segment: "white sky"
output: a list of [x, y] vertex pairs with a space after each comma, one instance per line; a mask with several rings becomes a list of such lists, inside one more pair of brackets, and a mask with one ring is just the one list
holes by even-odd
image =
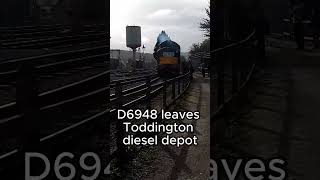
[[203, 33], [199, 28], [199, 24], [206, 15], [205, 10], [209, 3], [209, 0], [110, 0], [111, 14], [110, 25], [111, 31], [111, 41], [110, 39], [111, 49], [116, 49], [129, 50], [126, 46], [126, 25], [136, 25], [141, 26], [142, 34], [142, 44], [145, 44], [146, 48], [146, 52], [152, 52], [158, 35], [163, 30], [165, 30], [172, 40], [180, 44], [182, 52], [188, 52], [193, 42], [194, 43], [201, 42], [204, 38]]

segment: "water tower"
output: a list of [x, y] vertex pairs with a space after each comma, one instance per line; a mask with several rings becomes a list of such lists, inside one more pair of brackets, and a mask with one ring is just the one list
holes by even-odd
[[141, 45], [141, 27], [139, 26], [127, 26], [126, 29], [126, 46], [132, 49], [133, 51], [133, 59], [132, 57], [133, 62], [133, 66], [135, 69], [136, 65], [136, 48], [140, 47]]

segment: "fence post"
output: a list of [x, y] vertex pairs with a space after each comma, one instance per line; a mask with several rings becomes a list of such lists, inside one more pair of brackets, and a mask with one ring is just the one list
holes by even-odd
[[16, 97], [17, 104], [20, 111], [23, 115], [19, 124], [19, 131], [18, 133], [20, 137], [19, 138], [23, 146], [23, 151], [36, 151], [39, 144], [40, 134], [40, 119], [39, 117], [40, 113], [38, 91], [38, 84], [36, 78], [36, 71], [35, 66], [29, 63], [25, 63], [19, 70], [18, 73]]
[[175, 82], [176, 79], [173, 79], [172, 84], [172, 100], [174, 100], [176, 96], [175, 91], [176, 91]]
[[[116, 117], [117, 121], [116, 126], [117, 131], [116, 135], [117, 137], [116, 142], [119, 154], [119, 159], [124, 160], [126, 159], [126, 152], [124, 144], [123, 145], [122, 140], [124, 137], [124, 130], [122, 126], [123, 122], [124, 121], [117, 118]], [[123, 102], [122, 89], [122, 85], [119, 81], [118, 83], [117, 81], [115, 89], [115, 94], [117, 99], [116, 100], [116, 109], [118, 110], [123, 108]]]
[[179, 76], [177, 80], [178, 82], [178, 95], [180, 95], [181, 91], [180, 82], [180, 78]]
[[166, 105], [167, 95], [166, 88], [167, 90], [167, 82], [168, 81], [164, 80], [163, 85], [163, 109], [166, 109]]
[[[38, 83], [36, 79], [37, 73], [35, 67], [32, 63], [27, 63], [22, 65], [18, 72], [17, 76], [16, 93], [16, 100], [19, 112], [24, 115], [18, 121], [18, 126], [16, 127], [18, 138], [18, 142], [21, 146], [20, 152], [17, 157], [17, 163], [16, 170], [18, 174], [20, 173], [24, 174], [24, 166], [23, 159], [24, 153], [29, 152], [35, 152], [39, 151], [40, 143], [40, 133], [41, 123], [39, 103], [38, 88]], [[37, 167], [42, 166], [37, 163], [29, 170], [33, 173], [40, 173]]]
[[146, 80], [146, 88], [147, 86], [146, 93], [146, 103], [147, 107], [145, 108], [150, 109], [151, 109], [151, 96], [150, 98], [151, 94], [151, 82], [149, 76]]
[[224, 104], [224, 67], [223, 54], [219, 54], [217, 60], [217, 74], [218, 88], [217, 92], [218, 96], [217, 99], [218, 97], [217, 101], [218, 107], [223, 104]]

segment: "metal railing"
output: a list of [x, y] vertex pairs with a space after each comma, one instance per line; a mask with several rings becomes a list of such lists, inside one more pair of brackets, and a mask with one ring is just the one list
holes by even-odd
[[120, 83], [116, 83], [115, 88], [115, 94], [111, 97], [110, 102], [111, 106], [110, 115], [111, 119], [115, 120], [116, 126], [115, 139], [116, 137], [116, 146], [115, 151], [111, 152], [108, 162], [109, 163], [115, 158], [117, 157], [126, 161], [125, 158], [127, 155], [126, 146], [122, 143], [125, 133], [122, 124], [124, 120], [118, 119], [116, 113], [118, 109], [128, 110], [129, 109], [135, 109], [139, 106], [139, 109], [152, 109], [152, 101], [157, 98], [156, 104], [160, 105], [161, 109], [167, 109], [177, 101], [183, 94], [188, 88], [191, 82], [192, 78], [192, 73], [191, 72], [168, 80], [157, 82], [160, 78], [150, 79], [152, 78], [145, 79], [145, 83], [136, 87], [130, 89], [124, 90], [122, 88], [125, 84]]
[[[80, 104], [90, 101], [95, 103], [106, 104], [107, 100], [106, 94], [110, 94], [110, 88], [115, 88], [115, 95], [110, 95], [111, 101], [104, 109], [99, 110], [89, 117], [86, 117], [72, 124], [40, 138], [39, 142], [36, 145], [36, 147], [50, 147], [52, 143], [62, 142], [70, 136], [75, 136], [80, 129], [85, 129], [85, 127], [94, 125], [95, 123], [108, 122], [110, 113], [114, 113], [116, 109], [112, 106], [116, 103], [116, 107], [127, 108], [143, 103], [150, 107], [151, 101], [162, 93], [162, 100], [161, 104], [164, 108], [168, 108], [172, 104], [185, 92], [191, 81], [192, 74], [190, 73], [161, 82], [159, 82], [160, 80], [156, 75], [152, 75], [147, 78], [138, 77], [129, 79], [115, 81], [108, 85], [108, 76], [110, 76], [110, 71], [105, 72], [77, 83], [71, 84], [55, 90], [38, 95], [39, 100], [39, 109], [35, 112], [47, 116], [56, 116], [60, 110], [58, 109], [64, 109], [64, 112], [73, 111], [80, 106]], [[0, 108], [1, 112], [1, 118], [0, 125], [2, 130], [1, 135], [1, 139], [8, 137], [17, 136], [16, 131], [7, 131], [14, 129], [20, 125], [21, 126], [19, 119], [24, 118], [24, 114], [20, 112], [15, 102], [5, 105]], [[9, 167], [18, 158], [21, 151], [25, 145], [21, 144], [18, 147], [10, 150], [0, 155], [0, 164], [5, 165]], [[145, 83], [122, 91], [122, 87], [133, 83], [146, 81]], [[171, 87], [171, 91], [167, 92], [169, 87]], [[31, 120], [25, 119], [26, 121], [30, 120], [30, 124], [32, 126]], [[30, 135], [26, 134], [24, 136], [28, 137]], [[18, 143], [20, 135], [18, 135]], [[30, 144], [26, 144], [26, 146], [30, 146]], [[40, 123], [39, 121], [35, 123]]]
[[[79, 128], [97, 121], [106, 117], [108, 110], [104, 109], [107, 107], [107, 99], [106, 95], [109, 94], [109, 81], [110, 71], [106, 70], [102, 72], [76, 82], [73, 82], [55, 89], [37, 94], [37, 88], [31, 83], [25, 82], [23, 87], [17, 85], [16, 89], [21, 93], [27, 92], [25, 95], [16, 97], [16, 101], [0, 106], [0, 138], [1, 142], [0, 157], [0, 175], [4, 172], [6, 166], [10, 167], [11, 165], [15, 166], [14, 162], [18, 159], [24, 148], [28, 146], [45, 147], [50, 147], [51, 142], [59, 141], [76, 132]], [[106, 52], [106, 45], [100, 47], [90, 48], [65, 52], [61, 52], [25, 58], [15, 59], [1, 63], [1, 66], [5, 66], [3, 70], [10, 70], [1, 74], [6, 74], [10, 75], [2, 79], [8, 81], [15, 80], [19, 80], [17, 76], [18, 71], [15, 68], [21, 64], [28, 63], [32, 60], [35, 65], [42, 61], [50, 61], [33, 69], [35, 74], [40, 75], [43, 70], [51, 72], [50, 69], [59, 70], [69, 68], [75, 66], [77, 67], [86, 66], [91, 63], [102, 62], [109, 56]], [[27, 131], [19, 131], [22, 129], [28, 129], [35, 125], [40, 127], [35, 128], [40, 133], [41, 128], [48, 128], [55, 120], [66, 121], [71, 119], [75, 113], [81, 114], [78, 111], [88, 114], [75, 118], [76, 122], [71, 125], [65, 122], [64, 128], [59, 128], [42, 133], [42, 137], [36, 139]], [[32, 113], [38, 118], [27, 116], [24, 109], [32, 109]], [[29, 97], [29, 91], [35, 92], [35, 97], [26, 101], [25, 97]], [[97, 54], [90, 57], [80, 58], [88, 53], [93, 54]], [[30, 143], [24, 139], [30, 139], [35, 139], [31, 142], [38, 142], [35, 144]], [[36, 79], [39, 77], [30, 75], [30, 78]], [[64, 59], [59, 62], [52, 62], [62, 58]], [[8, 142], [12, 143], [9, 147], [5, 146]]]
[[[243, 40], [215, 50], [211, 52], [212, 60], [210, 65], [211, 79], [211, 92], [210, 96], [211, 100], [210, 109], [210, 137], [213, 139], [210, 141], [215, 143], [211, 145], [214, 146], [218, 144], [222, 145], [228, 144], [231, 135], [232, 136], [234, 123], [239, 115], [239, 110], [249, 99], [249, 83], [253, 75], [257, 65], [262, 64], [263, 60], [262, 50], [263, 46], [259, 45], [255, 32], [252, 32], [248, 37]], [[216, 148], [213, 148], [212, 152], [213, 154]]]
[[226, 46], [222, 48], [217, 49], [211, 52], [212, 60], [210, 66], [211, 77], [211, 97], [213, 101], [211, 101], [211, 117], [215, 116], [222, 112], [226, 105], [227, 105], [243, 90], [244, 90], [250, 79], [254, 70], [259, 57], [259, 49], [254, 30], [248, 37], [243, 40]]
[[217, 115], [222, 112], [223, 108], [243, 89], [251, 77], [251, 76], [256, 65], [256, 59], [258, 52], [257, 42], [255, 38], [255, 32], [253, 32], [246, 38], [238, 42], [230, 44], [222, 48], [216, 49], [210, 53], [208, 52], [200, 52], [193, 55], [188, 58], [195, 59], [209, 62], [211, 82], [211, 97], [213, 100], [211, 106], [211, 112], [212, 117]]

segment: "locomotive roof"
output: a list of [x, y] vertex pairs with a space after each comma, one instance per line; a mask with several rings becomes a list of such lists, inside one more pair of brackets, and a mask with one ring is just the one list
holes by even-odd
[[177, 49], [181, 50], [180, 49], [180, 45], [170, 39], [170, 37], [164, 32], [166, 31], [162, 31], [159, 35], [157, 39], [157, 41], [154, 48], [154, 52], [156, 52], [161, 49], [167, 47]]
[[162, 46], [173, 46], [179, 48], [180, 48], [180, 45], [175, 42], [176, 41], [169, 40], [167, 41], [165, 41], [159, 45]]
[[157, 39], [157, 43], [160, 44], [164, 42], [164, 41], [168, 41], [171, 40], [169, 36], [167, 35], [165, 31], [162, 31], [159, 35]]

